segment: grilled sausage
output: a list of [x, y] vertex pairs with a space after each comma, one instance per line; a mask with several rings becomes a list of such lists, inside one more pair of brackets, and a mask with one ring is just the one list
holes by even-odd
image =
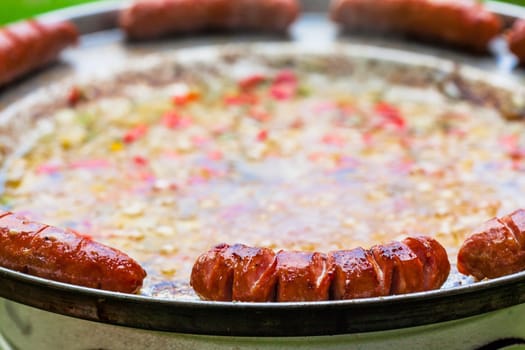
[[516, 21], [511, 30], [507, 33], [506, 37], [508, 42], [510, 51], [517, 56], [521, 64], [525, 64], [525, 18], [520, 20]]
[[199, 257], [192, 270], [191, 281], [193, 288], [200, 297], [205, 300], [226, 301], [234, 300], [260, 302], [270, 301], [274, 299], [276, 262], [275, 254], [271, 249], [249, 247], [241, 244], [230, 246], [222, 243]]
[[71, 230], [66, 230], [30, 221], [23, 217], [9, 212], [0, 214], [0, 266], [25, 273], [53, 280], [87, 287], [127, 293], [136, 293], [141, 287], [146, 274], [140, 265], [124, 253], [82, 236]]
[[299, 12], [299, 5], [297, 0], [204, 0], [200, 1], [186, 0], [137, 0], [128, 7], [122, 10], [119, 16], [119, 23], [128, 38], [140, 40], [157, 38], [174, 34], [192, 32], [213, 29], [239, 29], [263, 31], [285, 31], [297, 17]]
[[333, 262], [334, 274], [332, 285], [332, 299], [336, 300], [383, 296], [397, 294], [402, 294], [437, 289], [441, 287], [448, 277], [450, 270], [450, 265], [446, 251], [435, 239], [423, 236], [406, 238], [401, 242], [393, 242], [386, 245], [374, 246], [368, 251], [361, 248], [345, 251], [337, 251], [330, 253], [330, 257]]
[[284, 302], [317, 301], [328, 300], [332, 278], [332, 270], [326, 255], [319, 253], [288, 251], [280, 251], [277, 255], [277, 283], [276, 302]]
[[78, 33], [74, 25], [69, 22], [63, 22], [51, 24], [40, 23], [34, 20], [30, 20], [14, 24], [0, 29], [0, 86], [1, 86], [49, 64], [56, 60], [62, 50], [69, 46], [76, 44], [78, 39]]
[[429, 41], [436, 41], [478, 52], [486, 52], [490, 41], [502, 31], [502, 22], [500, 18], [490, 12], [481, 4], [475, 1], [463, 0], [436, 1], [432, 0], [333, 0], [331, 8], [331, 18], [351, 31], [369, 31], [385, 33], [394, 32]]
[[331, 288], [332, 298], [336, 300], [340, 300], [381, 296], [387, 295], [389, 291], [389, 287], [385, 286], [383, 274], [372, 253], [360, 247], [352, 250], [345, 250], [335, 251], [330, 254], [330, 258], [334, 269], [334, 275]]
[[501, 218], [493, 218], [486, 222], [465, 240], [458, 253], [457, 262], [457, 266], [460, 273], [473, 276], [479, 280], [486, 278], [494, 278], [514, 273], [525, 270], [525, 210], [520, 209], [512, 213]]
[[[368, 250], [360, 249], [333, 251], [327, 255], [319, 253], [289, 251], [281, 251], [276, 254], [266, 248], [252, 248], [241, 245], [231, 246], [224, 244], [215, 247], [198, 258], [192, 270], [191, 284], [198, 295], [205, 300], [235, 301], [311, 301], [351, 299], [417, 292], [439, 288], [445, 281], [451, 269], [445, 249], [434, 239], [427, 237], [406, 238], [403, 242], [393, 242], [386, 245], [377, 245]], [[253, 260], [252, 256], [258, 256], [257, 261]], [[239, 275], [234, 271], [243, 271]], [[251, 277], [243, 276], [252, 273]]]
[[418, 256], [414, 253], [404, 244], [400, 242], [393, 242], [386, 245], [372, 246], [371, 250], [383, 274], [383, 282], [386, 288], [389, 286], [388, 294], [404, 294], [423, 290], [423, 265]]
[[444, 284], [448, 277], [450, 270], [450, 265], [446, 251], [437, 240], [427, 237], [419, 236], [417, 237], [409, 237], [404, 239], [403, 242], [413, 253], [417, 255], [423, 266], [423, 290], [432, 290], [440, 288]]

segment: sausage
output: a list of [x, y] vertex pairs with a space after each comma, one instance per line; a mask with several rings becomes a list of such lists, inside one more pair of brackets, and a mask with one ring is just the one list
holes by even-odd
[[233, 298], [233, 263], [227, 256], [226, 252], [230, 246], [226, 244], [221, 244], [214, 247], [207, 252], [201, 255], [196, 261], [192, 270], [191, 281], [194, 290], [202, 299], [220, 301], [231, 301]]
[[332, 299], [339, 300], [382, 296], [409, 293], [439, 289], [447, 279], [450, 271], [450, 263], [445, 249], [439, 242], [432, 238], [424, 236], [409, 237], [400, 242], [394, 242], [384, 245], [377, 245], [368, 250], [361, 248], [345, 251], [337, 251], [330, 253], [334, 268], [334, 276], [332, 284]]
[[202, 299], [218, 301], [229, 301], [233, 300], [259, 302], [273, 301], [275, 295], [274, 287], [276, 282], [276, 255], [272, 250], [264, 248], [254, 248], [239, 244], [234, 245], [220, 244], [198, 258], [192, 270], [191, 281], [193, 288]]
[[403, 242], [413, 253], [417, 255], [423, 266], [423, 290], [432, 290], [440, 288], [446, 281], [450, 272], [450, 265], [446, 251], [437, 240], [422, 236], [416, 237], [408, 237], [403, 240]]
[[486, 278], [495, 278], [525, 270], [525, 209], [518, 209], [512, 213], [501, 218], [493, 218], [489, 220], [471, 234], [463, 243], [458, 253], [457, 262], [457, 266], [460, 273], [473, 276], [479, 280]]
[[525, 64], [525, 19], [521, 19], [516, 21], [511, 29], [507, 34], [506, 37], [509, 47], [510, 51], [517, 56], [521, 64]]
[[233, 263], [233, 283], [232, 296], [233, 300], [249, 301], [256, 302], [265, 302], [274, 299], [274, 288], [276, 281], [275, 275], [276, 265], [276, 257], [272, 250], [265, 248], [253, 248], [240, 245], [235, 245], [229, 251], [230, 259]]
[[503, 27], [501, 19], [487, 10], [484, 6], [476, 1], [462, 0], [457, 1], [453, 0], [446, 1], [422, 0], [333, 0], [331, 6], [331, 16], [333, 20], [342, 25], [345, 29], [353, 31], [368, 31], [384, 33], [398, 33], [428, 41], [436, 41], [480, 53], [487, 51], [489, 42], [501, 32]]
[[329, 299], [329, 295], [332, 278], [332, 270], [325, 254], [314, 252], [280, 251], [277, 255], [277, 283], [276, 302], [320, 301]]
[[404, 244], [400, 242], [393, 242], [386, 245], [373, 246], [371, 250], [383, 274], [383, 283], [385, 287], [389, 287], [388, 294], [392, 295], [397, 294], [404, 294], [414, 292], [418, 292], [423, 290], [423, 265], [418, 256], [414, 253]]
[[388, 295], [390, 287], [385, 285], [382, 271], [376, 261], [372, 252], [359, 247], [352, 250], [345, 250], [335, 251], [330, 253], [330, 258], [334, 271], [333, 280], [331, 288], [331, 295], [334, 300], [341, 300], [382, 296]]
[[203, 0], [199, 1], [189, 0], [137, 0], [119, 13], [119, 25], [128, 38], [137, 40], [152, 39], [180, 33], [184, 33], [214, 29], [222, 29], [231, 30], [235, 29], [278, 32], [285, 31], [295, 20], [299, 13], [299, 7], [298, 0]]
[[146, 276], [144, 269], [136, 262], [124, 253], [94, 241], [71, 230], [66, 230], [30, 221], [25, 218], [9, 212], [0, 214], [0, 266], [36, 276], [61, 282], [93, 288], [126, 293], [135, 293], [139, 291]]
[[[372, 297], [417, 292], [440, 288], [447, 278], [450, 271], [450, 265], [445, 249], [434, 239], [421, 236], [406, 239], [402, 242], [394, 242], [384, 245], [377, 245], [368, 250], [362, 248], [334, 251], [327, 255], [315, 252], [281, 251], [276, 254], [267, 248], [252, 248], [242, 245], [231, 246], [222, 244], [201, 255], [194, 264], [190, 282], [197, 294], [204, 300], [237, 301], [271, 301], [282, 302], [339, 300]], [[252, 256], [257, 256], [258, 260], [254, 261]]]
[[77, 43], [78, 39], [78, 33], [76, 27], [70, 22], [48, 23], [41, 23], [35, 20], [20, 22], [0, 29], [0, 86], [4, 85], [17, 79], [33, 71], [46, 66], [57, 59], [62, 50]]

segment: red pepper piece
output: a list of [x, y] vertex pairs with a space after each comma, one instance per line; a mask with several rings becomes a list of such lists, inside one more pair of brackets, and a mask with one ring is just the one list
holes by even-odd
[[192, 124], [191, 123], [191, 119], [183, 116], [178, 113], [179, 112], [174, 111], [170, 111], [166, 113], [165, 113], [163, 117], [162, 118], [162, 124], [167, 127], [171, 129], [179, 129], [187, 127]]
[[83, 91], [79, 88], [75, 86], [70, 89], [67, 99], [68, 105], [68, 106], [73, 107], [74, 107], [80, 102], [85, 100], [85, 95]]
[[293, 71], [285, 70], [278, 73], [274, 79], [272, 85], [270, 89], [270, 94], [274, 99], [279, 100], [287, 100], [292, 98], [297, 95], [298, 87], [298, 80], [297, 76]]
[[263, 142], [267, 140], [268, 138], [268, 131], [266, 130], [261, 130], [257, 135], [257, 139], [259, 142]]
[[292, 71], [288, 70], [285, 70], [278, 72], [274, 79], [274, 84], [291, 83], [297, 84], [298, 80], [297, 75]]
[[231, 106], [254, 105], [256, 104], [260, 101], [256, 95], [248, 93], [241, 93], [239, 94], [225, 97], [224, 102], [226, 105]]
[[136, 165], [141, 166], [146, 166], [148, 164], [148, 160], [145, 157], [141, 156], [135, 156], [134, 158], [133, 156], [133, 161]]
[[132, 143], [144, 136], [147, 132], [148, 128], [145, 124], [141, 124], [131, 129], [124, 135], [123, 140], [126, 143]]
[[267, 78], [261, 74], [255, 74], [250, 76], [249, 76], [240, 80], [238, 84], [240, 89], [244, 91], [249, 90], [251, 90], [259, 86], [263, 83], [266, 82]]
[[183, 107], [190, 103], [194, 102], [200, 99], [200, 95], [198, 92], [194, 91], [190, 91], [184, 94], [173, 96], [172, 101], [175, 106]]
[[375, 112], [385, 119], [385, 123], [393, 125], [399, 130], [402, 130], [406, 128], [406, 122], [398, 108], [392, 105], [385, 102], [381, 102], [375, 105]]

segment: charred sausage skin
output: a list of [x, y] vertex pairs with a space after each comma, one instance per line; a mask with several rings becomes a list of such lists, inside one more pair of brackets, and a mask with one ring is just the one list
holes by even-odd
[[263, 31], [274, 31], [278, 32], [286, 30], [295, 20], [299, 13], [299, 5], [297, 0], [204, 0], [200, 1], [188, 0], [137, 0], [121, 11], [119, 18], [120, 26], [129, 38], [139, 40], [151, 39], [181, 33], [200, 31], [210, 29], [239, 29]]
[[10, 212], [0, 214], [0, 266], [25, 273], [61, 282], [93, 288], [126, 293], [137, 293], [141, 287], [146, 273], [140, 265], [124, 253], [94, 241], [71, 230], [66, 230], [34, 222]]
[[521, 19], [516, 21], [510, 31], [508, 32], [506, 37], [508, 42], [510, 51], [517, 56], [521, 64], [525, 64], [525, 19]]
[[486, 52], [490, 41], [502, 31], [502, 23], [501, 19], [484, 8], [482, 4], [475, 1], [463, 0], [438, 1], [427, 0], [332, 0], [331, 15], [332, 19], [352, 31], [394, 32], [429, 41], [436, 41], [477, 52]]
[[494, 278], [514, 273], [525, 270], [525, 209], [518, 209], [510, 214], [499, 218], [493, 218], [486, 222], [472, 233], [465, 241], [458, 252], [457, 266], [460, 273], [473, 276], [479, 280], [486, 278]]
[[[281, 251], [276, 254], [268, 248], [254, 248], [239, 244], [232, 246], [225, 244], [218, 245], [199, 257], [193, 267], [191, 278], [191, 284], [196, 292], [202, 299], [218, 301], [271, 301], [284, 302], [338, 300], [372, 297], [416, 292], [437, 289], [445, 282], [451, 269], [445, 249], [434, 239], [422, 236], [407, 239], [402, 242], [394, 242], [384, 245], [377, 245], [368, 250], [361, 248], [331, 252], [327, 255], [315, 252]], [[237, 275], [234, 271], [243, 271]]]
[[78, 39], [78, 33], [76, 28], [71, 22], [47, 23], [41, 23], [35, 20], [20, 22], [0, 29], [0, 86], [4, 85], [33, 71], [49, 64], [58, 58], [59, 54], [66, 48], [77, 43]]

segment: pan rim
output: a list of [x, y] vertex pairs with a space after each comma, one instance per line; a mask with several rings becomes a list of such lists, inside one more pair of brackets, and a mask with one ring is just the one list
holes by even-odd
[[[95, 321], [137, 328], [161, 330], [174, 332], [213, 335], [259, 336], [290, 336], [343, 334], [391, 329], [415, 326], [458, 319], [496, 310], [525, 302], [525, 272], [468, 285], [446, 289], [411, 294], [353, 300], [299, 303], [255, 303], [170, 300], [136, 295], [130, 295], [75, 286], [28, 275], [0, 267], [0, 297], [57, 313]], [[279, 330], [281, 322], [267, 325], [261, 324], [261, 329], [251, 331], [245, 327], [241, 329], [231, 329], [231, 320], [214, 328], [208, 322], [201, 326], [195, 326], [195, 322], [207, 312], [217, 315], [221, 313], [228, 312], [237, 317], [262, 312], [269, 316], [274, 311], [278, 317], [288, 312], [298, 312], [299, 316], [307, 312], [318, 312], [322, 315], [330, 313], [335, 317], [342, 317], [346, 314], [369, 309], [377, 310], [384, 308], [393, 312], [403, 307], [419, 306], [423, 303], [442, 303], [447, 304], [454, 299], [468, 298], [479, 294], [480, 304], [478, 310], [474, 311], [470, 308], [453, 312], [448, 318], [440, 312], [426, 320], [416, 319], [411, 322], [388, 324], [387, 320], [368, 325], [348, 326], [346, 321], [341, 328], [321, 327], [317, 329], [310, 328], [293, 332]], [[46, 19], [57, 18], [79, 21], [94, 14], [114, 16], [121, 4], [118, 0], [100, 4], [76, 6], [69, 9], [47, 14], [41, 17]], [[165, 308], [167, 313], [180, 311], [185, 315], [180, 319], [171, 317], [163, 318], [161, 322], [132, 322], [133, 317], [144, 311], [155, 312]], [[74, 299], [77, 295], [88, 306], [75, 311], [69, 303], [60, 308], [53, 299], [53, 293], [58, 297], [64, 297]], [[113, 314], [118, 306], [143, 305], [151, 304], [152, 308], [141, 309], [122, 318]], [[506, 299], [494, 299], [487, 292], [499, 291], [508, 296], [503, 291], [510, 286], [508, 293], [519, 292]], [[192, 310], [199, 310], [196, 318], [188, 321], [189, 326], [182, 325], [181, 320]], [[516, 9], [525, 14], [525, 8], [516, 5], [505, 5], [505, 12], [509, 10], [508, 6]], [[27, 297], [35, 297], [39, 289], [46, 291], [32, 303]], [[497, 12], [496, 2], [489, 2], [490, 8]], [[17, 293], [18, 289], [29, 291], [29, 294]], [[84, 34], [95, 32], [85, 29], [80, 31]], [[177, 321], [171, 326], [165, 322]], [[50, 300], [40, 300], [51, 296]], [[449, 60], [435, 59], [444, 62]], [[216, 315], [212, 320], [217, 321]]]

